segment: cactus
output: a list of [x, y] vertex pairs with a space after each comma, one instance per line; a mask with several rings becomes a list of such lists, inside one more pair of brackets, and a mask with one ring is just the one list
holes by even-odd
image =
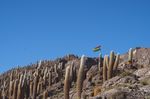
[[57, 73], [57, 64], [55, 64], [54, 67], [54, 72]]
[[6, 99], [6, 91], [5, 93], [6, 87], [6, 83], [5, 80], [3, 85], [2, 92], [2, 96], [3, 98], [1, 99]]
[[21, 93], [22, 95], [21, 90], [21, 83], [19, 83], [17, 93], [17, 99], [21, 99]]
[[98, 67], [99, 71], [101, 71], [102, 63], [102, 54], [100, 52], [98, 63]]
[[12, 97], [13, 87], [14, 85], [14, 81], [10, 81], [9, 88], [9, 97]]
[[49, 71], [49, 86], [53, 85], [52, 84], [52, 71]]
[[[73, 63], [73, 62], [69, 64], [71, 64], [70, 67], [70, 72], [69, 77], [70, 75], [69, 79], [70, 77], [70, 82], [72, 82], [73, 78]], [[67, 69], [67, 68], [66, 67], [66, 69]]]
[[128, 58], [128, 62], [132, 63], [133, 53], [133, 52], [132, 48], [129, 49]]
[[22, 97], [21, 98], [22, 91], [21, 93], [22, 89], [21, 91], [22, 86], [21, 83], [22, 85], [23, 75], [22, 76], [21, 74], [20, 79], [18, 86], [17, 95], [17, 99], [21, 99]]
[[44, 83], [43, 81], [44, 86], [43, 86], [45, 90], [46, 88], [46, 75], [44, 75], [43, 80], [44, 78]]
[[84, 73], [83, 75], [84, 71], [85, 59], [85, 58], [84, 54], [81, 58], [80, 67], [78, 72], [77, 83], [77, 98], [80, 99], [81, 99], [82, 87], [83, 81], [83, 77]]
[[14, 85], [13, 94], [13, 98], [11, 99], [16, 99], [17, 97], [17, 92], [18, 80], [15, 80]]
[[41, 93], [43, 90], [43, 82], [41, 81], [43, 81], [42, 77], [40, 77], [39, 82], [37, 86], [37, 93]]
[[36, 76], [34, 80], [33, 93], [33, 99], [36, 99], [37, 91], [38, 80], [38, 76]]
[[70, 86], [71, 84], [71, 83], [76, 81], [76, 67], [74, 66], [74, 62], [71, 63], [70, 72]]
[[30, 82], [30, 96], [33, 96], [33, 82]]
[[120, 55], [118, 53], [116, 56], [115, 62], [113, 68], [114, 66], [114, 71], [118, 69], [117, 68], [119, 64]]
[[110, 55], [110, 59], [106, 54], [103, 61], [103, 82], [104, 82], [109, 79], [112, 78], [113, 75], [112, 75], [115, 70], [116, 72], [119, 63], [120, 55], [118, 54], [117, 53], [116, 58], [114, 53], [115, 52], [111, 51]]
[[108, 73], [107, 78], [108, 79], [110, 79], [112, 76], [113, 69], [114, 61], [114, 52], [112, 51], [111, 50], [109, 62], [108, 72], [106, 73]]
[[74, 62], [71, 62], [70, 71], [70, 86], [71, 84], [71, 83], [76, 81], [76, 67], [74, 66]]
[[104, 83], [107, 79], [107, 70], [106, 59], [109, 57], [106, 55], [104, 56], [103, 65], [103, 81]]
[[65, 99], [69, 99], [69, 95], [70, 83], [70, 69], [69, 65], [66, 69], [66, 71], [64, 83], [64, 93]]
[[42, 61], [40, 60], [37, 65], [38, 65], [37, 68], [38, 69], [42, 68], [41, 67], [41, 65]]
[[109, 58], [107, 54], [106, 57], [105, 61], [106, 63], [105, 62], [106, 66], [107, 70], [109, 67]]
[[10, 77], [10, 81], [14, 80], [13, 79], [13, 72], [11, 72]]

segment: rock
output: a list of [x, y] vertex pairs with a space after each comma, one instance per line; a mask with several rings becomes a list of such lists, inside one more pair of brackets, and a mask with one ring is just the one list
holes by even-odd
[[145, 76], [150, 76], [150, 68], [144, 68], [136, 70], [133, 74], [135, 74], [135, 75], [140, 77]]
[[125, 92], [121, 91], [123, 90], [115, 89], [111, 89], [107, 91], [106, 91], [103, 93], [95, 97], [89, 99], [126, 99]]
[[139, 48], [141, 49], [136, 49], [135, 59], [136, 59], [138, 64], [143, 65], [145, 67], [150, 67], [150, 49], [146, 48]]
[[112, 77], [114, 78], [108, 80], [103, 83], [102, 87], [103, 91], [107, 90], [108, 89], [120, 86], [129, 87], [132, 85], [137, 83], [138, 81], [136, 77], [132, 76], [126, 76], [122, 78], [123, 77], [117, 76], [116, 77]]
[[95, 86], [94, 91], [94, 96], [96, 96], [101, 93], [101, 86]]
[[140, 91], [144, 91], [142, 92], [146, 93], [150, 95], [150, 85], [147, 85], [142, 87], [141, 86]]
[[86, 80], [87, 78], [90, 82], [91, 81], [93, 77], [97, 74], [98, 70], [98, 69], [97, 65], [93, 65], [88, 71], [86, 74]]

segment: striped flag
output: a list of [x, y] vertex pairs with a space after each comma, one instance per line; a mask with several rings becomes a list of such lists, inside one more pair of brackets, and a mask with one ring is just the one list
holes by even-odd
[[94, 50], [92, 51], [96, 52], [101, 50], [101, 46], [98, 46], [92, 49]]

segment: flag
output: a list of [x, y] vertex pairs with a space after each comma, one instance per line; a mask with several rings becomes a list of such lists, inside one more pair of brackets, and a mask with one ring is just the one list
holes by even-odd
[[98, 46], [92, 49], [94, 50], [92, 51], [96, 52], [101, 50], [101, 46]]

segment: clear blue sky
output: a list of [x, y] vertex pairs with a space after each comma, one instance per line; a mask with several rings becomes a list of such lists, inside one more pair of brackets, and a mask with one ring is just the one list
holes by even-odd
[[125, 53], [129, 48], [139, 46], [146, 47], [150, 47], [150, 0], [87, 0], [38, 0], [4, 0], [0, 0], [0, 72], [5, 71], [15, 66], [19, 65], [23, 66], [31, 63], [41, 59], [54, 59], [58, 57], [61, 57], [69, 53], [73, 53], [80, 56], [84, 54], [88, 56], [97, 56], [98, 53], [93, 53], [91, 49], [97, 45], [102, 45], [102, 50], [103, 54], [108, 53], [112, 50], [121, 53]]

